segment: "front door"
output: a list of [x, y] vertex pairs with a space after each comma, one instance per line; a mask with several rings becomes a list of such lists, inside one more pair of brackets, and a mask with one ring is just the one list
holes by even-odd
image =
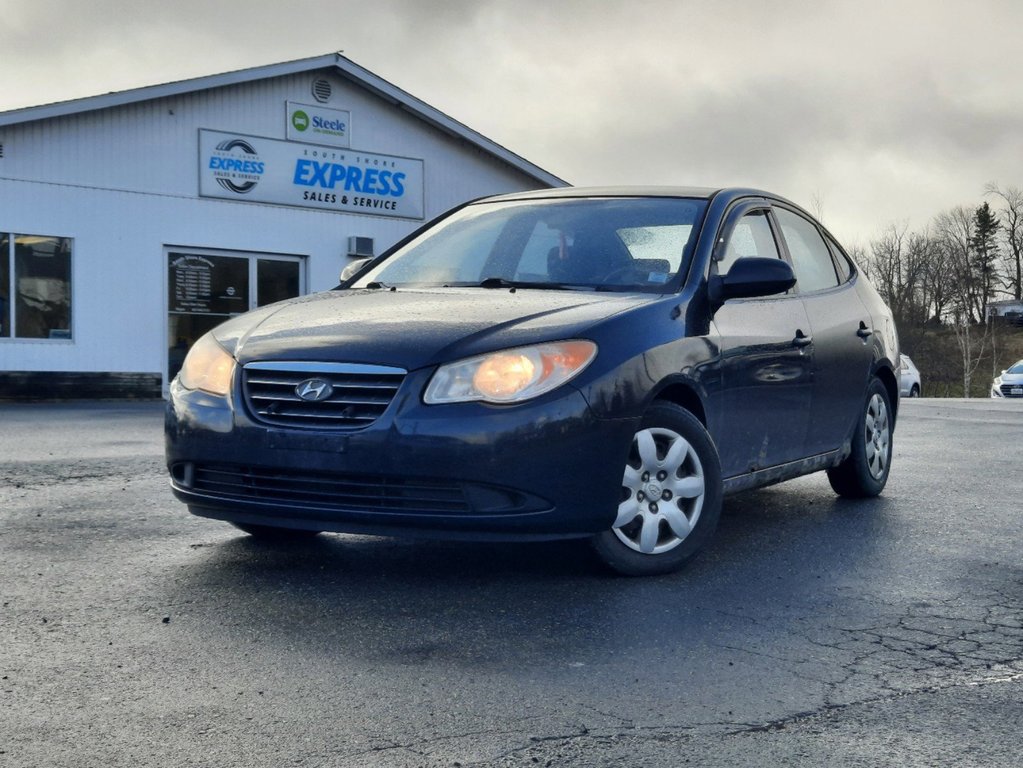
[[230, 317], [273, 302], [301, 295], [304, 287], [304, 263], [302, 258], [261, 254], [244, 254], [186, 249], [168, 249], [168, 344], [167, 383], [178, 373], [188, 350], [197, 339]]
[[[812, 389], [812, 351], [809, 345], [810, 327], [803, 301], [791, 292], [773, 297], [729, 300], [715, 312], [711, 331], [720, 353], [721, 394], [716, 407], [719, 416], [715, 439], [718, 445], [723, 474], [727, 478], [796, 460], [804, 456]], [[766, 209], [754, 209], [742, 216], [729, 234], [726, 249], [713, 268], [724, 275], [736, 259], [744, 257], [780, 258], [777, 242]]]

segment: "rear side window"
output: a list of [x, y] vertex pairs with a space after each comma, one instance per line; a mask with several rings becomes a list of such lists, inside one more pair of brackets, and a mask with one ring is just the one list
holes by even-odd
[[838, 286], [839, 281], [830, 251], [818, 229], [813, 223], [801, 216], [785, 209], [777, 208], [775, 212], [792, 260], [793, 270], [797, 279], [797, 287], [801, 293], [809, 293]]
[[839, 282], [842, 283], [846, 282], [852, 277], [853, 269], [851, 262], [838, 245], [832, 238], [825, 236], [830, 247], [835, 265], [838, 272]]

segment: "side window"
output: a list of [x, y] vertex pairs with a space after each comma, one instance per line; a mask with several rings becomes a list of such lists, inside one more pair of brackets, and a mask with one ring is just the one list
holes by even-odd
[[737, 222], [729, 237], [728, 243], [723, 256], [717, 263], [717, 274], [722, 275], [727, 273], [733, 263], [739, 258], [750, 257], [780, 258], [765, 210], [757, 210], [746, 214]]
[[797, 279], [797, 287], [802, 294], [817, 291], [837, 286], [839, 282], [830, 252], [817, 227], [807, 219], [786, 209], [776, 208], [775, 212], [792, 260], [793, 270]]

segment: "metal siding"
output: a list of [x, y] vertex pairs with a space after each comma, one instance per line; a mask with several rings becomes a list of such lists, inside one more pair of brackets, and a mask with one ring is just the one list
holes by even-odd
[[[157, 194], [195, 196], [197, 188], [199, 128], [281, 139], [285, 139], [285, 101], [313, 102], [309, 88], [315, 72], [216, 89], [7, 127], [0, 132], [5, 139], [5, 156], [0, 162], [0, 176]], [[465, 199], [496, 192], [535, 188], [537, 181], [430, 126], [417, 117], [331, 74], [334, 95], [326, 106], [351, 110], [353, 149], [424, 159], [426, 165], [428, 218]]]

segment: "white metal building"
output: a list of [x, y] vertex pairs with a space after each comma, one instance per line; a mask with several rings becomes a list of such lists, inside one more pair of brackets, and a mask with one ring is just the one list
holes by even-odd
[[0, 113], [0, 396], [158, 396], [173, 376], [189, 343], [228, 316], [286, 297], [329, 288], [352, 256], [383, 250], [418, 226], [456, 204], [485, 195], [566, 184], [557, 178], [338, 54], [324, 56], [78, 100]]
[[1023, 300], [1012, 299], [987, 302], [988, 317], [1001, 317], [1018, 325], [1023, 323]]

